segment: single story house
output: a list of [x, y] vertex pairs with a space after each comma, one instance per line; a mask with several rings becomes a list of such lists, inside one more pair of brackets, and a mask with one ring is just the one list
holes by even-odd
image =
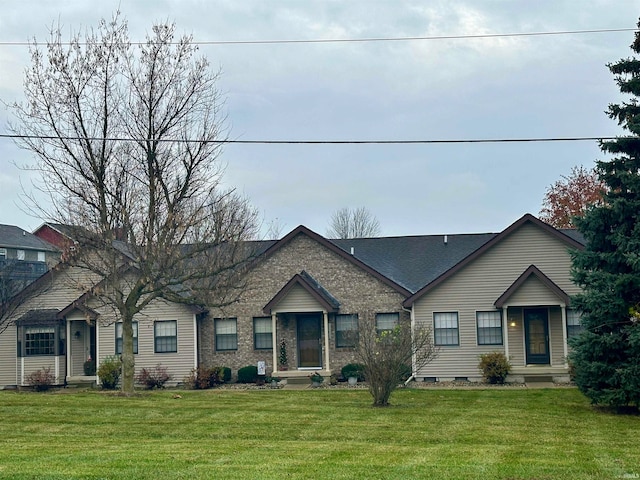
[[[157, 300], [139, 315], [134, 325], [136, 369], [163, 364], [178, 383], [197, 366], [227, 366], [233, 370], [265, 361], [268, 371], [281, 377], [306, 376], [312, 371], [336, 373], [354, 358], [351, 334], [365, 318], [383, 330], [403, 321], [429, 326], [439, 350], [437, 358], [426, 366], [412, 371], [417, 381], [480, 380], [479, 354], [497, 351], [505, 353], [513, 366], [512, 379], [523, 381], [528, 375], [543, 375], [568, 380], [567, 339], [579, 329], [579, 316], [570, 309], [570, 296], [579, 291], [570, 278], [570, 250], [583, 248], [583, 238], [573, 230], [558, 230], [527, 214], [499, 233], [410, 236], [330, 240], [301, 225], [279, 240], [260, 242], [261, 252], [249, 272], [248, 285], [237, 302], [224, 308], [212, 308], [206, 311]], [[84, 370], [85, 362], [119, 354], [121, 347], [121, 331], [114, 315], [86, 297], [77, 286], [91, 284], [91, 280], [69, 282], [75, 273], [55, 268], [32, 286], [38, 293], [22, 304], [0, 335], [0, 386], [23, 385], [31, 371], [49, 366], [59, 384], [80, 379], [96, 379], [95, 374]], [[283, 348], [286, 353], [286, 364], [281, 362]]]

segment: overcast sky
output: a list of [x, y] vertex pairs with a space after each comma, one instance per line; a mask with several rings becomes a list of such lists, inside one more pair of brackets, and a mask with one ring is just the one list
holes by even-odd
[[[225, 94], [231, 137], [246, 140], [436, 140], [613, 136], [624, 132], [603, 113], [609, 103], [622, 99], [605, 64], [629, 56], [633, 31], [584, 34], [375, 42], [202, 45], [201, 52], [223, 72], [218, 86]], [[283, 235], [301, 223], [324, 235], [332, 212], [342, 207], [367, 207], [380, 221], [383, 235], [403, 235], [500, 231], [525, 213], [538, 214], [546, 188], [576, 165], [593, 166], [595, 159], [604, 159], [595, 142], [553, 142], [537, 143], [378, 145], [227, 145], [222, 157], [227, 164], [224, 181], [245, 194], [260, 210], [266, 223], [278, 219]], [[49, 26], [59, 21], [67, 31], [93, 26], [119, 8], [129, 21], [131, 40], [142, 40], [154, 21], [175, 21], [179, 32], [192, 33], [196, 41], [237, 41], [427, 37], [634, 28], [640, 15], [639, 0], [467, 0], [332, 0], [255, 0], [25, 1], [3, 0], [0, 18], [0, 42], [46, 41]], [[31, 155], [0, 137], [0, 223], [13, 224], [31, 230], [43, 222], [20, 211], [20, 189], [30, 189], [30, 175], [14, 166], [30, 162]], [[29, 62], [27, 46], [0, 44], [0, 99], [6, 102], [22, 99], [22, 75]], [[6, 133], [7, 110], [0, 105], [0, 133]]]

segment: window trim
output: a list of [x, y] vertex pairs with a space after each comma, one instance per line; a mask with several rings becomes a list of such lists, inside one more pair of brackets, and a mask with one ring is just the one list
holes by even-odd
[[[154, 323], [154, 353], [158, 354], [167, 353], [177, 353], [178, 349], [177, 332], [177, 320], [155, 320]], [[168, 325], [173, 323], [174, 327], [175, 333], [174, 335], [158, 335], [158, 327], [161, 325]], [[166, 349], [169, 347], [163, 346], [159, 348], [159, 340], [168, 341], [164, 339], [176, 339], [172, 342], [175, 342], [175, 349]], [[170, 348], [174, 345], [169, 345]]]
[[[238, 326], [237, 317], [230, 317], [226, 318], [214, 318], [214, 343], [215, 351], [217, 352], [238, 351]], [[235, 333], [218, 333], [218, 328], [219, 323], [224, 321], [225, 322], [230, 322], [232, 321], [235, 327]], [[219, 348], [219, 340], [223, 340], [223, 336], [230, 338], [234, 336], [235, 342], [231, 342], [236, 344], [229, 348]]]
[[[17, 329], [17, 357], [38, 357], [43, 356], [47, 357], [58, 356], [62, 356], [66, 354], [66, 324], [62, 321], [51, 321], [53, 322], [20, 325]], [[53, 338], [49, 341], [53, 343], [52, 353], [28, 353], [29, 346], [27, 340], [28, 329], [44, 329], [42, 328], [53, 329]]]
[[[434, 345], [438, 346], [451, 347], [456, 347], [460, 346], [460, 332], [459, 311], [440, 311], [438, 312], [433, 312], [434, 343]], [[455, 315], [456, 328], [436, 327], [436, 315], [446, 315]], [[455, 330], [456, 336], [456, 343], [442, 343], [442, 341], [438, 341], [438, 332], [443, 330]]]
[[[336, 314], [334, 319], [335, 321], [335, 348], [352, 348], [356, 347], [358, 341], [359, 335], [359, 317], [357, 313], [352, 313], [350, 314]], [[340, 319], [345, 320], [348, 318], [351, 322], [352, 319], [355, 325], [355, 328], [342, 329], [338, 329]], [[348, 340], [345, 340], [339, 332], [355, 332], [353, 335], [353, 342], [349, 342]]]
[[[504, 344], [504, 338], [502, 312], [501, 310], [477, 310], [476, 313], [476, 342], [478, 346], [498, 346]], [[500, 342], [481, 342], [481, 333], [480, 335], [481, 328], [479, 324], [479, 314], [498, 314], [498, 327], [481, 327], [484, 329], [493, 329], [498, 328], [500, 333]]]
[[[114, 350], [116, 355], [122, 355], [123, 341], [122, 342], [123, 335], [122, 328], [123, 322], [118, 322], [114, 325], [115, 341]], [[134, 355], [139, 353], [138, 349], [139, 345], [138, 341], [139, 329], [138, 321], [132, 321], [134, 333], [133, 338], [133, 351]], [[120, 335], [118, 335], [118, 326], [120, 326]], [[117, 347], [120, 343], [120, 348]]]
[[[261, 316], [259, 317], [253, 317], [253, 328], [254, 346], [254, 350], [273, 350], [273, 337], [272, 322], [272, 318], [267, 316]], [[267, 332], [256, 332], [256, 321], [264, 321], [266, 324], [268, 319], [269, 331]], [[269, 337], [269, 347], [258, 347], [258, 335], [266, 336], [268, 333]], [[237, 323], [236, 325], [236, 337], [237, 335]], [[265, 337], [259, 337], [262, 338], [267, 338]]]

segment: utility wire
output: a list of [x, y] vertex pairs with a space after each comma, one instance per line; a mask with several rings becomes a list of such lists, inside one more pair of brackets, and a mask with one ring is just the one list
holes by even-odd
[[355, 145], [378, 144], [467, 144], [490, 143], [525, 143], [548, 142], [595, 141], [607, 141], [625, 139], [639, 140], [639, 137], [555, 137], [521, 138], [451, 139], [436, 139], [430, 140], [426, 139], [410, 140], [247, 140], [233, 139], [210, 140], [188, 139], [138, 139], [123, 137], [115, 137], [105, 138], [97, 137], [51, 136], [8, 134], [0, 134], [0, 138], [6, 139], [29, 140], [57, 140], [80, 141], [103, 141], [126, 142], [155, 141], [165, 143], [208, 143], [231, 144], [268, 144], [277, 145], [281, 144], [330, 145]]
[[[322, 39], [286, 39], [264, 40], [214, 40], [192, 41], [191, 44], [196, 45], [247, 45], [292, 44], [337, 43], [395, 42], [473, 39], [502, 38], [509, 37], [525, 37], [559, 35], [592, 34], [638, 31], [638, 28], [620, 28], [616, 29], [601, 29], [531, 32], [496, 34], [445, 35], [437, 36], [380, 37], [358, 38], [350, 38], [342, 39], [338, 38]], [[30, 46], [33, 42], [23, 41], [0, 41], [0, 46]], [[144, 45], [148, 42], [129, 42], [133, 45]], [[71, 42], [60, 42], [61, 45], [71, 45]], [[169, 42], [168, 45], [176, 45], [180, 42]], [[76, 42], [80, 45], [87, 45], [87, 42]]]

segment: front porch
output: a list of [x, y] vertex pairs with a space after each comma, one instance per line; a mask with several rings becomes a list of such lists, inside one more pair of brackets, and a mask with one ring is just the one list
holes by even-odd
[[571, 383], [568, 366], [534, 365], [528, 365], [526, 366], [512, 366], [510, 373], [507, 377], [506, 381], [510, 383], [524, 383], [528, 384], [533, 383], [547, 382], [558, 383]]
[[273, 371], [272, 376], [276, 377], [288, 384], [310, 384], [309, 376], [316, 372], [325, 378], [325, 382], [328, 382], [331, 374], [331, 371], [323, 369], [305, 369], [301, 370]]

